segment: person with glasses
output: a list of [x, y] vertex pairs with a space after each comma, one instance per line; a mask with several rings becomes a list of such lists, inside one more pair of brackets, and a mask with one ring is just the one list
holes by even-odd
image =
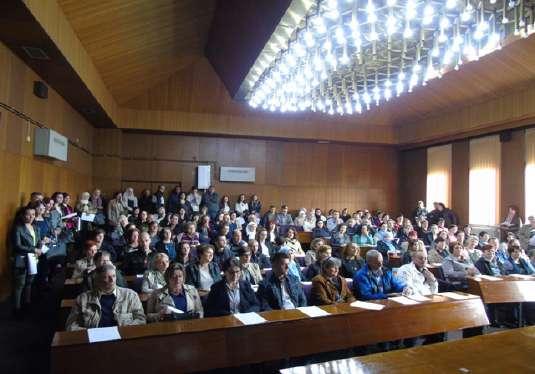
[[242, 271], [240, 261], [235, 258], [230, 258], [223, 263], [224, 278], [213, 284], [208, 295], [205, 311], [205, 317], [213, 317], [222, 316], [239, 313], [260, 312], [260, 304], [249, 282], [245, 280], [241, 280]]

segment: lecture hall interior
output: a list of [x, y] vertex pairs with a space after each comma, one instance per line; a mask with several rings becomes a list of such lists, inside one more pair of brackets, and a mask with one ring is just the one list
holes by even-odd
[[0, 13], [0, 373], [165, 373], [514, 373], [535, 372], [535, 263], [535, 153], [535, 0], [1, 0]]

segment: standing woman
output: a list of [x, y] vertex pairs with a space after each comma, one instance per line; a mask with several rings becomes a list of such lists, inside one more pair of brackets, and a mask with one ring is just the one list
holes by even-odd
[[230, 212], [229, 199], [230, 201], [229, 196], [225, 195], [223, 195], [221, 199], [219, 207], [221, 207], [220, 208], [219, 212], [228, 213]]
[[240, 194], [236, 203], [235, 204], [235, 209], [234, 209], [237, 214], [237, 215], [242, 216], [244, 213], [245, 212], [249, 211], [249, 207], [247, 202], [246, 201], [245, 196], [244, 194]]
[[[63, 196], [63, 201], [61, 205], [62, 212], [62, 216], [66, 216], [71, 214], [74, 213], [74, 208], [70, 205], [71, 199], [71, 195], [64, 191]], [[65, 219], [65, 223], [66, 229], [70, 231], [75, 229], [76, 225], [77, 225], [76, 218], [70, 218], [66, 220]]]
[[122, 203], [128, 213], [132, 213], [137, 207], [138, 209], [138, 200], [136, 196], [134, 195], [134, 191], [132, 187], [127, 187], [122, 196]]
[[30, 274], [28, 255], [34, 255], [38, 258], [41, 254], [41, 248], [42, 246], [39, 234], [39, 230], [34, 224], [35, 214], [35, 210], [31, 208], [25, 208], [22, 215], [18, 220], [18, 224], [14, 227], [13, 236], [14, 264], [14, 283], [13, 287], [14, 309], [16, 315], [20, 317], [23, 296], [25, 305], [29, 305], [31, 301], [31, 288], [34, 277], [34, 274]]
[[114, 199], [110, 200], [108, 204], [107, 210], [107, 214], [108, 222], [110, 226], [114, 227], [118, 226], [119, 222], [119, 217], [125, 213], [125, 209], [122, 202], [122, 192], [118, 192], [114, 195]]
[[184, 209], [186, 219], [191, 219], [191, 215], [193, 214], [193, 210], [191, 205], [189, 201], [187, 199], [186, 193], [184, 192], [180, 192], [178, 196], [178, 209], [180, 212], [180, 209]]
[[253, 213], [258, 217], [260, 213], [262, 206], [261, 202], [259, 199], [258, 195], [254, 194], [253, 194], [250, 200], [249, 205], [249, 212], [252, 213]]

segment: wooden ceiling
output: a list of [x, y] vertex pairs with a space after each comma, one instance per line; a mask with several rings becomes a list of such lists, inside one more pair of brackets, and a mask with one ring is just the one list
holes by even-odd
[[166, 79], [173, 73], [189, 65], [202, 56], [216, 5], [216, 0], [58, 0], [59, 4], [84, 47], [88, 53], [105, 83], [117, 102], [121, 104], [137, 96], [156, 83]]

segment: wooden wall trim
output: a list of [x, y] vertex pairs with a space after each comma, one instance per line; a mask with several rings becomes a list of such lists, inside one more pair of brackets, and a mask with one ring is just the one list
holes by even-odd
[[117, 123], [119, 116], [119, 109], [114, 99], [101, 78], [93, 62], [78, 38], [60, 7], [55, 0], [48, 1], [36, 0], [23, 0], [24, 4], [52, 40], [79, 77], [108, 115], [114, 123]]

